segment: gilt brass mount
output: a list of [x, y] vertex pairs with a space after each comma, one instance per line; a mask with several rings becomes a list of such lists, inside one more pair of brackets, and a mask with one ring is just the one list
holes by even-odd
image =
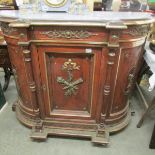
[[131, 91], [134, 84], [135, 78], [135, 67], [133, 67], [130, 71], [128, 77], [128, 84], [124, 92], [125, 95], [131, 95], [129, 94], [133, 91]]
[[78, 79], [74, 81], [73, 80], [73, 76], [72, 72], [75, 70], [80, 70], [80, 66], [77, 65], [77, 63], [73, 62], [72, 59], [68, 59], [68, 61], [64, 62], [64, 64], [62, 66], [62, 70], [66, 70], [68, 74], [68, 77], [66, 81], [63, 77], [58, 76], [57, 78], [57, 82], [64, 86], [63, 89], [65, 91], [64, 94], [65, 96], [69, 96], [76, 95], [77, 94], [76, 90], [78, 89], [78, 85], [82, 83], [83, 83], [83, 79], [81, 77]]
[[140, 36], [146, 36], [147, 35], [149, 30], [149, 26], [147, 25], [141, 25], [137, 26], [133, 26], [129, 28], [128, 29], [123, 31], [123, 34], [127, 34], [135, 37]]
[[42, 32], [40, 33], [46, 35], [50, 38], [58, 38], [73, 39], [83, 39], [88, 38], [92, 36], [96, 36], [98, 34], [94, 34], [88, 31], [80, 30], [54, 30], [52, 31]]

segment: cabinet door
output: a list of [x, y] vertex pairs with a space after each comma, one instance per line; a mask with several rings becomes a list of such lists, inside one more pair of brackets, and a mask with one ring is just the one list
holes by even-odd
[[43, 102], [45, 110], [45, 117], [62, 118], [73, 118], [87, 120], [95, 120], [100, 118], [96, 118], [96, 113], [99, 111], [96, 111], [96, 107], [100, 104], [98, 100], [99, 96], [100, 89], [99, 85], [100, 81], [100, 68], [102, 48], [98, 48], [92, 49], [94, 48], [68, 47], [63, 47], [43, 46], [38, 48], [39, 60], [41, 74], [41, 78], [43, 93]]
[[142, 46], [140, 46], [138, 47], [125, 49], [121, 49], [119, 61], [118, 68], [116, 83], [114, 97], [114, 102], [112, 108], [112, 113], [116, 113], [122, 110], [122, 112], [126, 112], [125, 110], [128, 105], [126, 104], [130, 91], [133, 86], [133, 82], [135, 81], [135, 77], [136, 77], [138, 63], [141, 58], [142, 50]]

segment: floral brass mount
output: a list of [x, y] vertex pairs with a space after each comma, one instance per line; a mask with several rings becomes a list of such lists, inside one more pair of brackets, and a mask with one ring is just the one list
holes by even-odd
[[146, 36], [147, 35], [149, 30], [149, 26], [147, 25], [139, 25], [141, 26], [137, 26], [133, 27], [135, 26], [129, 27], [129, 29], [123, 31], [123, 34], [128, 34], [132, 36], [136, 36], [134, 37], [139, 36]]
[[63, 67], [62, 65], [62, 70], [66, 70], [68, 74], [68, 78], [66, 81], [63, 77], [59, 77], [58, 75], [57, 80], [57, 82], [63, 85], [63, 87], [64, 85], [63, 90], [65, 90], [64, 96], [65, 94], [65, 96], [69, 96], [76, 95], [77, 94], [76, 90], [78, 89], [78, 85], [82, 83], [83, 83], [83, 79], [82, 78], [76, 79], [78, 80], [73, 81], [73, 73], [72, 75], [73, 70], [80, 70], [80, 66], [78, 66], [74, 61], [73, 63], [72, 59], [68, 59], [68, 61], [64, 62]]
[[130, 95], [135, 81], [135, 67], [133, 67], [130, 71], [128, 77], [128, 84], [124, 92], [125, 95]]
[[76, 31], [72, 30], [54, 30], [52, 31], [42, 32], [40, 33], [46, 35], [50, 38], [58, 38], [73, 39], [82, 39], [89, 38], [90, 36], [94, 36], [98, 35], [87, 31], [81, 30], [74, 30]]

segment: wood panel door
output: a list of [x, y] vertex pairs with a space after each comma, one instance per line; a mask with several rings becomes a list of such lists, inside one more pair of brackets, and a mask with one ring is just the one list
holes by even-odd
[[[112, 108], [112, 113], [116, 113], [122, 110], [122, 109], [126, 109], [127, 105], [128, 106], [126, 103], [128, 99], [128, 96], [130, 93], [134, 83], [136, 75], [137, 75], [137, 70], [136, 65], [137, 67], [140, 57], [141, 59], [140, 55], [142, 50], [142, 46], [138, 46], [140, 47], [130, 48], [121, 49], [119, 61], [118, 71], [117, 76], [116, 84], [114, 96], [114, 102]], [[124, 110], [123, 110], [124, 112], [126, 111]]]
[[41, 75], [41, 81], [43, 89], [43, 102], [45, 110], [44, 109], [46, 118], [58, 118], [88, 120], [99, 121], [99, 118], [95, 115], [101, 111], [97, 111], [97, 106], [100, 106], [99, 99], [99, 95], [101, 83], [100, 75], [101, 69], [100, 71], [101, 62], [102, 48], [93, 48], [71, 47], [67, 47], [39, 46], [38, 49], [39, 60]]

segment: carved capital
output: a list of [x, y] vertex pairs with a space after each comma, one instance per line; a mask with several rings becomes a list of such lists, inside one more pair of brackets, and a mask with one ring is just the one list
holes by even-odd
[[119, 47], [119, 44], [120, 32], [119, 30], [111, 30], [109, 38], [109, 41], [108, 46], [111, 47]]

